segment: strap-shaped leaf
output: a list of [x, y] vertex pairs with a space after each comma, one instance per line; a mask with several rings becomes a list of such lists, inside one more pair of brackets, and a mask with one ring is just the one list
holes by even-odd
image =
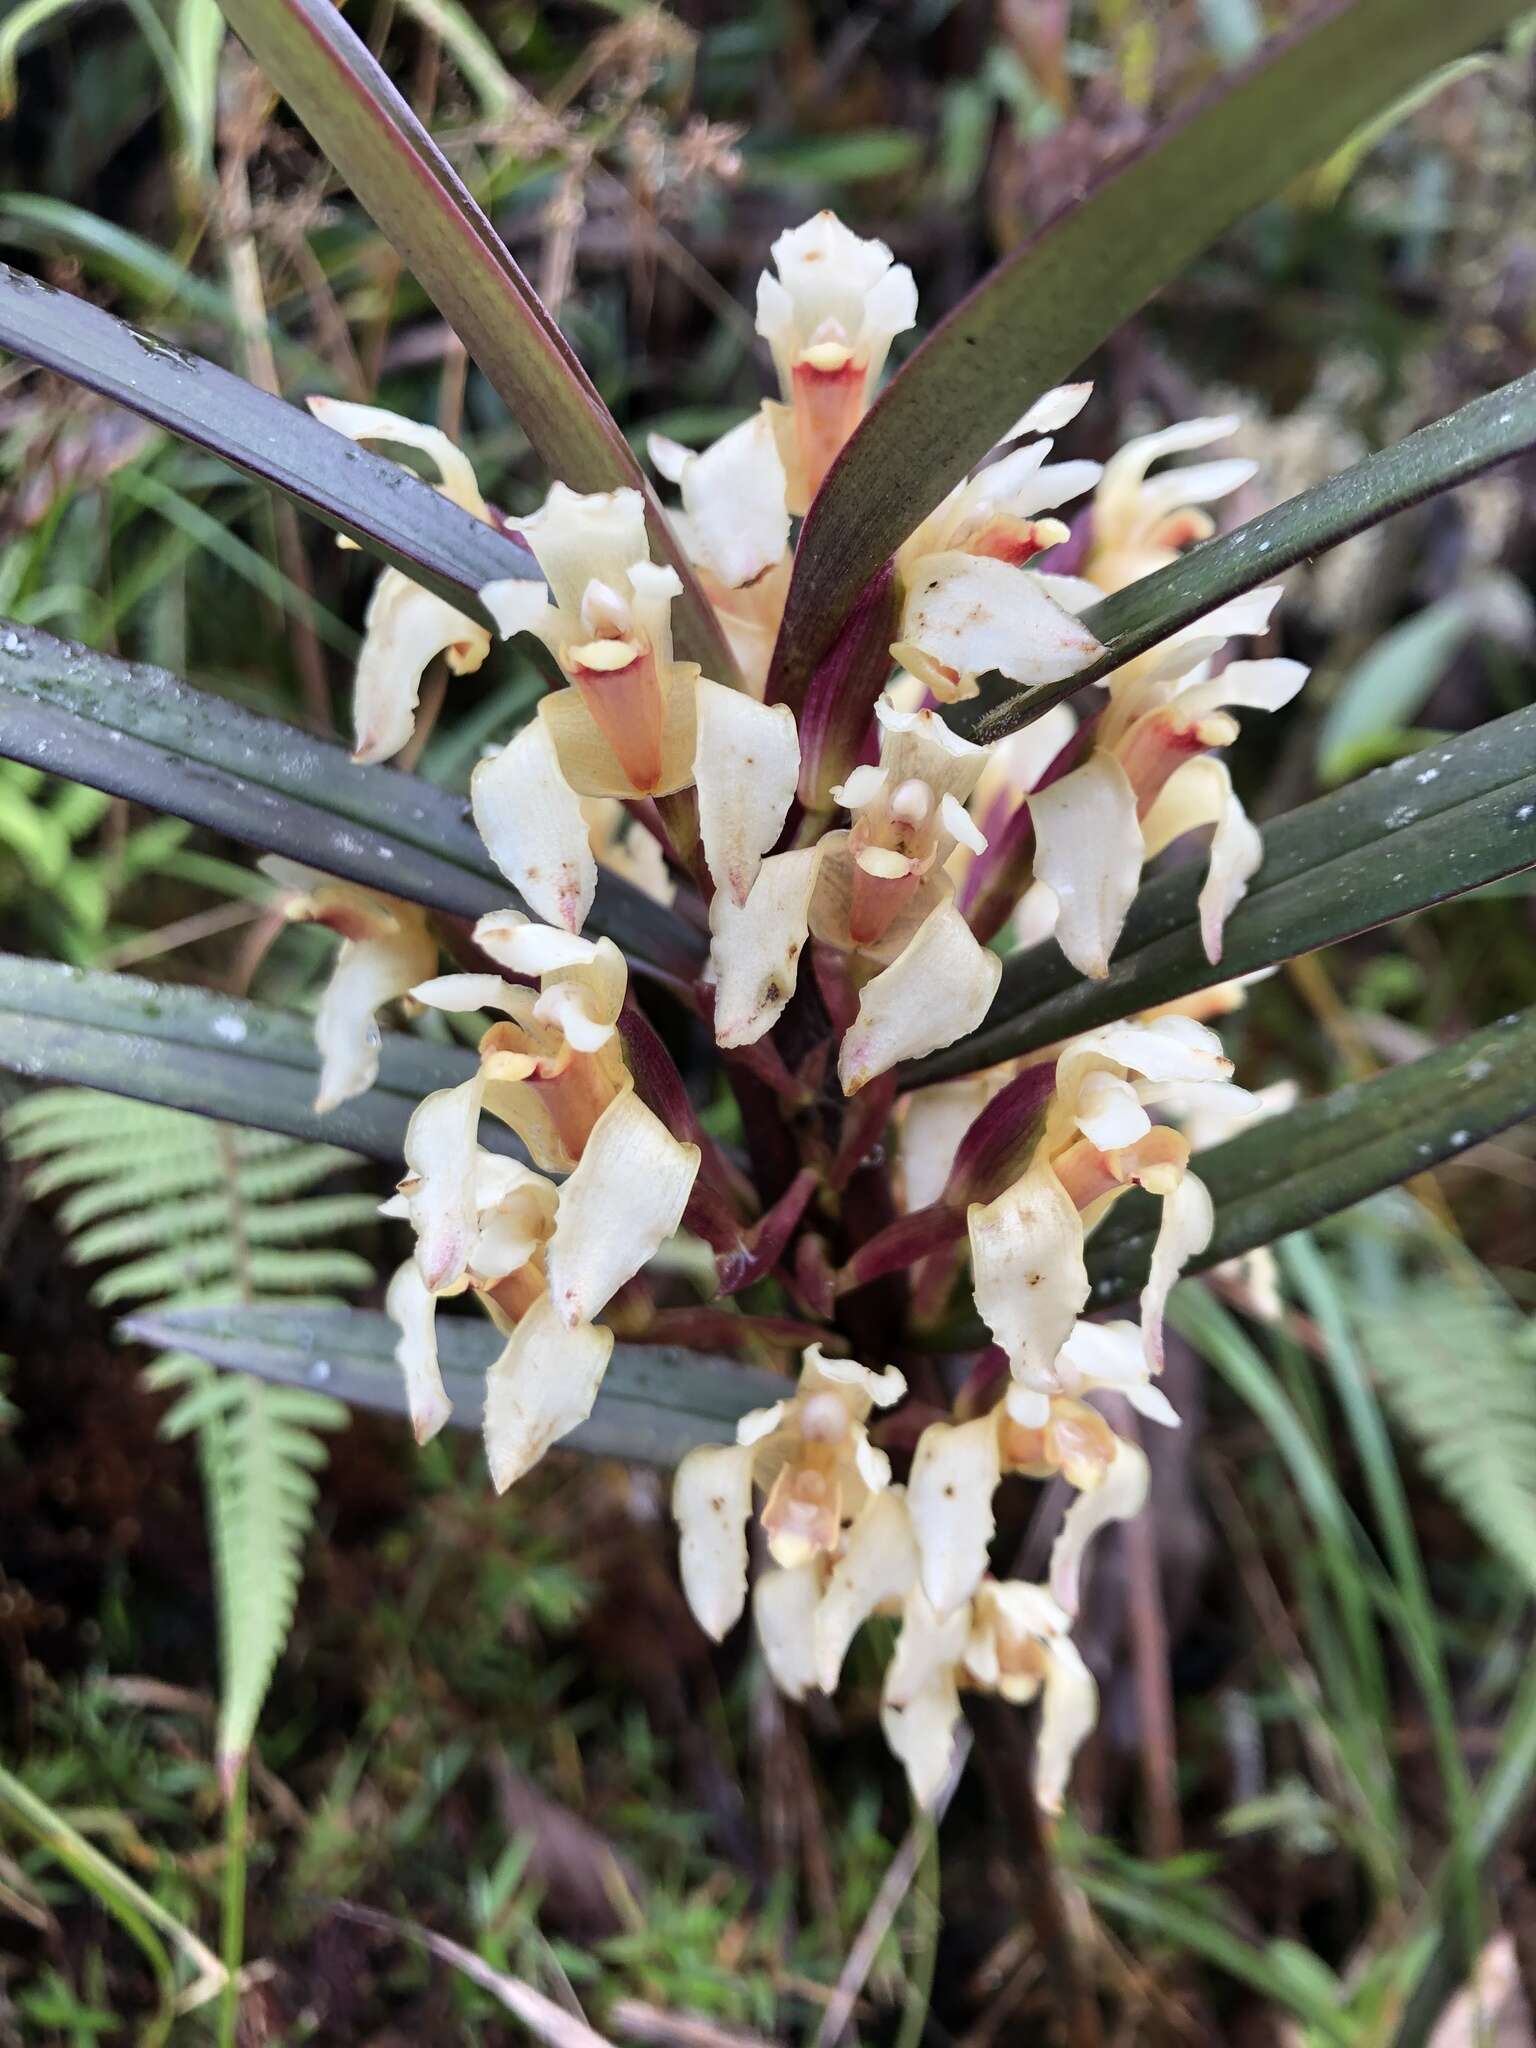
[[[403, 1416], [407, 1407], [399, 1371], [392, 1358], [397, 1334], [384, 1314], [356, 1309], [235, 1307], [143, 1311], [118, 1324], [120, 1335], [144, 1344], [192, 1353], [217, 1365], [282, 1383], [309, 1386], [357, 1407]], [[775, 1374], [673, 1347], [617, 1344], [591, 1417], [561, 1442], [560, 1448], [669, 1466], [697, 1445], [728, 1442], [741, 1415], [782, 1398], [787, 1383]], [[454, 1426], [476, 1431], [481, 1425], [485, 1373], [503, 1343], [487, 1322], [444, 1314], [437, 1321], [439, 1356]]]
[[1222, 604], [1439, 491], [1453, 487], [1536, 444], [1536, 377], [1536, 371], [1450, 414], [1229, 533], [1193, 548], [1173, 563], [1109, 596], [1083, 614], [1083, 622], [1106, 647], [1102, 659], [1067, 680], [1022, 692], [998, 676], [985, 681], [978, 696], [948, 713], [950, 725], [979, 743], [991, 742], [1026, 725], [1063, 698], [1104, 676]]
[[629, 486], [644, 493], [654, 546], [685, 583], [678, 643], [718, 681], [735, 680], [735, 662], [631, 450], [595, 388], [481, 208], [333, 0], [219, 0], [225, 17], [441, 311], [522, 427], [551, 475], [584, 492]]
[[795, 703], [856, 593], [927, 512], [980, 460], [1036, 397], [1074, 371], [1126, 318], [1237, 220], [1317, 162], [1415, 82], [1494, 35], [1523, 9], [1520, 0], [1330, 0], [1103, 178], [1083, 200], [1066, 208], [994, 271], [945, 319], [896, 376], [844, 450], [810, 509], [800, 541], [772, 693]]
[[[193, 688], [157, 668], [128, 663], [22, 625], [0, 621], [0, 754], [139, 802], [389, 894], [468, 919], [518, 900], [492, 863], [459, 798], [390, 767], [354, 765], [340, 746]], [[671, 912], [621, 878], [604, 872], [591, 918], [592, 928], [613, 938], [638, 965], [669, 979], [690, 976], [704, 949], [703, 940]]]
[[[308, 1021], [292, 1012], [203, 990], [0, 954], [0, 1067], [33, 1079], [85, 1086], [343, 1148], [398, 1166], [408, 1117], [426, 1092], [460, 1083], [475, 1071], [475, 1055], [465, 1049], [432, 1045], [400, 1033], [384, 1033], [378, 1082], [369, 1092], [320, 1117], [312, 1108], [319, 1065]], [[511, 1133], [487, 1119], [481, 1141], [514, 1157], [524, 1156]]]
[[456, 506], [408, 469], [353, 443], [307, 413], [200, 357], [170, 345], [30, 276], [0, 264], [0, 345], [112, 399], [261, 480], [487, 625], [493, 623], [476, 594], [489, 581], [539, 575], [531, 555], [504, 535]]
[[[1263, 1122], [1195, 1159], [1196, 1169], [1212, 1193], [1217, 1218], [1212, 1243], [1190, 1270], [1204, 1269], [1312, 1224], [1460, 1153], [1536, 1112], [1536, 1010], [1504, 1018], [1451, 1046]], [[1135, 1190], [1116, 1205], [1089, 1245], [1088, 1264], [1097, 1307], [1123, 1299], [1142, 1285], [1157, 1227], [1159, 1204]]]
[[923, 1083], [975, 1071], [1104, 1023], [1351, 936], [1536, 864], [1536, 709], [1525, 709], [1387, 767], [1295, 810], [1264, 828], [1264, 862], [1226, 926], [1222, 961], [1213, 967], [1202, 950], [1196, 905], [1203, 860], [1157, 878], [1141, 888], [1105, 979], [1079, 977], [1052, 940], [1008, 959], [989, 1017], [975, 1034], [911, 1067], [904, 1078]]

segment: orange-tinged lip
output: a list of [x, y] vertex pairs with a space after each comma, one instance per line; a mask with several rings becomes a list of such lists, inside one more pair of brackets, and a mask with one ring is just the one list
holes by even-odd
[[[631, 642], [598, 642], [573, 650], [568, 662], [568, 672], [590, 714], [607, 740], [636, 796], [655, 792], [662, 779], [662, 745], [664, 702], [652, 650]], [[630, 658], [620, 666], [597, 665], [599, 648], [630, 649]]]

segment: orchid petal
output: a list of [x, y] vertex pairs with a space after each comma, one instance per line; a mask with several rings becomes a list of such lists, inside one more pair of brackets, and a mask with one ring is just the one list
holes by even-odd
[[1078, 1497], [1068, 1509], [1051, 1552], [1049, 1571], [1050, 1591], [1068, 1615], [1076, 1616], [1080, 1602], [1082, 1561], [1089, 1543], [1102, 1527], [1134, 1517], [1146, 1503], [1150, 1476], [1147, 1460], [1139, 1448], [1117, 1438], [1117, 1453], [1099, 1485]]
[[471, 673], [482, 665], [490, 648], [490, 634], [483, 626], [393, 568], [384, 569], [375, 584], [365, 616], [365, 635], [354, 678], [354, 761], [373, 764], [397, 755], [412, 737], [422, 676], [431, 659], [444, 652], [454, 673]]
[[816, 1678], [823, 1692], [834, 1693], [848, 1648], [862, 1623], [885, 1603], [904, 1598], [917, 1581], [919, 1556], [902, 1489], [895, 1487], [876, 1495], [848, 1530], [841, 1555], [834, 1566], [813, 1623]]
[[909, 1512], [921, 1555], [923, 1588], [934, 1609], [942, 1614], [971, 1597], [987, 1570], [989, 1546], [996, 1527], [991, 1499], [1002, 1477], [998, 1417], [991, 1413], [962, 1424], [933, 1423], [922, 1433], [914, 1455], [908, 1487]]
[[385, 1312], [400, 1332], [394, 1355], [404, 1380], [409, 1415], [417, 1444], [422, 1446], [439, 1432], [452, 1415], [452, 1405], [441, 1379], [435, 1333], [435, 1297], [427, 1287], [413, 1258], [405, 1260], [393, 1274], [385, 1295]]
[[995, 1085], [984, 1077], [971, 1077], [925, 1088], [906, 1097], [900, 1142], [905, 1210], [909, 1213], [928, 1207], [943, 1195], [962, 1138], [989, 1101]]
[[726, 890], [717, 890], [710, 907], [710, 968], [715, 984], [714, 1026], [717, 1043], [725, 1049], [755, 1044], [777, 1021], [795, 990], [799, 959], [808, 938], [810, 909], [822, 856], [819, 846], [768, 857], [762, 863], [745, 903], [738, 906]]
[[711, 876], [737, 905], [744, 904], [765, 854], [777, 839], [795, 794], [799, 772], [799, 745], [794, 716], [788, 705], [768, 706], [743, 693], [700, 678], [696, 686], [696, 746], [693, 768], [698, 804], [700, 837]]
[[680, 1576], [688, 1604], [702, 1628], [714, 1641], [721, 1641], [740, 1617], [746, 1601], [748, 1552], [746, 1528], [752, 1505], [754, 1451], [750, 1445], [705, 1446], [689, 1452], [679, 1464], [672, 1492], [672, 1512], [678, 1528]]
[[571, 1329], [556, 1314], [547, 1296], [541, 1296], [522, 1318], [486, 1377], [484, 1432], [487, 1459], [495, 1490], [503, 1492], [541, 1460], [547, 1449], [589, 1417], [613, 1350], [613, 1332], [587, 1323]]
[[1172, 1192], [1164, 1198], [1158, 1234], [1152, 1251], [1148, 1278], [1141, 1296], [1142, 1331], [1148, 1368], [1155, 1374], [1163, 1369], [1163, 1323], [1167, 1300], [1186, 1264], [1209, 1245], [1214, 1227], [1214, 1210], [1206, 1185], [1194, 1174], [1187, 1171]]
[[813, 1629], [821, 1595], [820, 1568], [814, 1561], [794, 1568], [770, 1567], [760, 1574], [753, 1592], [753, 1613], [758, 1638], [770, 1676], [778, 1690], [796, 1701], [817, 1685]]
[[1038, 578], [1001, 560], [952, 551], [923, 557], [912, 565], [912, 582], [903, 609], [894, 657], [923, 678], [940, 698], [973, 695], [977, 675], [996, 669], [1018, 684], [1034, 685], [1061, 680], [1092, 662], [1103, 651], [1098, 641], [1042, 589]]
[[648, 442], [653, 464], [680, 487], [693, 559], [729, 590], [747, 585], [780, 560], [789, 545], [790, 517], [786, 503], [787, 480], [768, 417], [760, 410], [698, 454], [653, 435]]
[[972, 1205], [967, 1214], [976, 1307], [1017, 1374], [1048, 1375], [1088, 1296], [1089, 1286], [1083, 1255], [1083, 1225], [1076, 1209], [1047, 1163], [1041, 1160], [992, 1203]]
[[560, 1190], [558, 1220], [547, 1258], [552, 1299], [567, 1328], [592, 1320], [625, 1282], [638, 1272], [679, 1226], [699, 1167], [699, 1147], [679, 1142], [631, 1089], [616, 1096], [597, 1119], [576, 1166]]
[[1110, 752], [1098, 751], [1086, 762], [1028, 799], [1036, 833], [1035, 874], [1057, 897], [1056, 939], [1070, 962], [1090, 978], [1103, 979], [1139, 883], [1144, 851], [1135, 791], [1118, 760]]
[[310, 412], [322, 423], [355, 442], [384, 441], [411, 447], [427, 455], [436, 467], [444, 496], [482, 521], [487, 515], [470, 460], [443, 431], [382, 408], [315, 394], [306, 400]]
[[1059, 1634], [1049, 1642], [1034, 1766], [1035, 1795], [1044, 1812], [1055, 1815], [1061, 1812], [1066, 1788], [1076, 1753], [1093, 1728], [1098, 1714], [1098, 1688], [1071, 1637]]
[[408, 993], [414, 982], [436, 965], [437, 945], [419, 914], [413, 911], [402, 917], [397, 930], [382, 937], [344, 941], [315, 1015], [314, 1037], [322, 1061], [314, 1106], [321, 1115], [370, 1088], [377, 1077], [381, 1042], [375, 1014], [385, 1004]]
[[495, 757], [479, 762], [471, 776], [471, 801], [475, 823], [496, 865], [542, 918], [571, 932], [580, 932], [596, 891], [597, 870], [579, 797], [566, 780], [547, 725], [537, 718], [529, 721]]
[[478, 1073], [459, 1086], [429, 1094], [414, 1111], [407, 1126], [403, 1148], [408, 1174], [403, 1186], [417, 1241], [415, 1255], [424, 1285], [435, 1294], [462, 1276], [476, 1236], [475, 1165], [483, 1083]]
[[914, 1059], [951, 1043], [980, 1025], [996, 993], [1002, 966], [1000, 958], [981, 945], [952, 901], [939, 902], [894, 961], [864, 986], [856, 1019], [843, 1040], [838, 1069], [844, 1092], [850, 1096], [901, 1060]]
[[1245, 895], [1248, 882], [1263, 862], [1263, 841], [1233, 790], [1227, 764], [1215, 756], [1201, 756], [1187, 761], [1173, 773], [1150, 809], [1142, 827], [1149, 858], [1184, 833], [1206, 824], [1214, 824], [1206, 878], [1198, 902], [1203, 949], [1212, 965], [1221, 962], [1225, 921]]

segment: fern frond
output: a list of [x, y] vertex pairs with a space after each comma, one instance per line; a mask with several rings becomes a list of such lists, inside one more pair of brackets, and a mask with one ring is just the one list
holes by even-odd
[[1536, 1330], [1485, 1276], [1468, 1271], [1463, 1276], [1408, 1282], [1391, 1309], [1361, 1314], [1361, 1336], [1390, 1411], [1418, 1446], [1425, 1469], [1473, 1528], [1536, 1590]]
[[[350, 1292], [373, 1282], [371, 1264], [332, 1241], [341, 1233], [375, 1221], [376, 1196], [310, 1192], [338, 1171], [360, 1164], [349, 1153], [268, 1133], [227, 1127], [184, 1113], [84, 1090], [59, 1088], [33, 1093], [8, 1109], [0, 1126], [12, 1152], [27, 1164], [31, 1193], [63, 1195], [58, 1214], [78, 1261], [112, 1267], [92, 1287], [98, 1302], [187, 1306]], [[290, 1628], [325, 1450], [319, 1434], [344, 1422], [346, 1410], [325, 1395], [219, 1374], [200, 1360], [173, 1353], [149, 1368], [149, 1383], [178, 1393], [163, 1425], [168, 1436], [196, 1435], [206, 1494], [219, 1623], [222, 1689], [218, 1744], [221, 1769], [230, 1781], [252, 1740], [263, 1701]]]

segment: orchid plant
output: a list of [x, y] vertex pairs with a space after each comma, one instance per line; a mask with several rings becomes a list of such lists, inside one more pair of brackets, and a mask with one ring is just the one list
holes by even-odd
[[[42, 1033], [0, 1031], [0, 1059], [348, 1144], [396, 1163], [386, 1214], [411, 1232], [385, 1296], [403, 1399], [419, 1441], [462, 1419], [469, 1396], [439, 1367], [439, 1302], [471, 1294], [495, 1334], [475, 1408], [498, 1489], [592, 1428], [651, 1347], [686, 1345], [714, 1391], [671, 1438], [682, 1585], [703, 1629], [721, 1639], [751, 1605], [763, 1659], [786, 1695], [831, 1691], [866, 1620], [895, 1617], [882, 1724], [921, 1805], [942, 1797], [968, 1691], [1037, 1706], [1036, 1795], [1057, 1812], [1097, 1704], [1074, 1634], [1097, 1534], [1143, 1510], [1149, 1473], [1138, 1430], [1179, 1426], [1162, 1384], [1165, 1309], [1175, 1282], [1479, 1140], [1536, 1103], [1529, 1019], [1427, 1058], [1418, 1078], [1309, 1111], [1241, 1088], [1214, 1028], [1253, 976], [1291, 955], [1536, 862], [1536, 728], [1525, 714], [1258, 832], [1225, 763], [1243, 713], [1281, 710], [1307, 672], [1270, 652], [1281, 572], [1305, 556], [1536, 441], [1536, 390], [1527, 378], [1232, 534], [1217, 526], [1254, 466], [1224, 450], [1234, 418], [1176, 420], [1097, 463], [1059, 453], [1092, 389], [1063, 379], [1171, 271], [1430, 71], [1500, 28], [1513, 6], [1357, 0], [1320, 9], [1285, 47], [999, 267], [882, 388], [891, 349], [918, 321], [915, 280], [887, 247], [823, 211], [774, 240], [756, 291], [756, 325], [778, 392], [703, 450], [653, 436], [647, 451], [664, 503], [470, 195], [328, 0], [223, 0], [227, 17], [399, 248], [524, 427], [544, 470], [540, 509], [508, 515], [441, 431], [377, 407], [313, 395], [307, 415], [13, 272], [0, 279], [0, 339], [239, 461], [382, 557], [353, 684], [353, 757], [172, 684], [15, 628], [0, 637], [0, 748], [264, 845], [282, 908], [340, 940], [307, 1055], [261, 1005], [155, 1003], [117, 976], [65, 986], [6, 969]], [[533, 715], [477, 764], [468, 823], [400, 769], [430, 665], [470, 675], [518, 636], [549, 684]], [[1022, 1477], [1070, 1495], [1041, 1584], [1012, 1576], [996, 1539], [999, 1494]], [[477, 1020], [472, 1056], [380, 1028], [427, 1012]], [[100, 1049], [115, 1028], [177, 1055], [134, 1065]], [[1262, 1311], [1274, 1279], [1252, 1265], [1245, 1294]]]

